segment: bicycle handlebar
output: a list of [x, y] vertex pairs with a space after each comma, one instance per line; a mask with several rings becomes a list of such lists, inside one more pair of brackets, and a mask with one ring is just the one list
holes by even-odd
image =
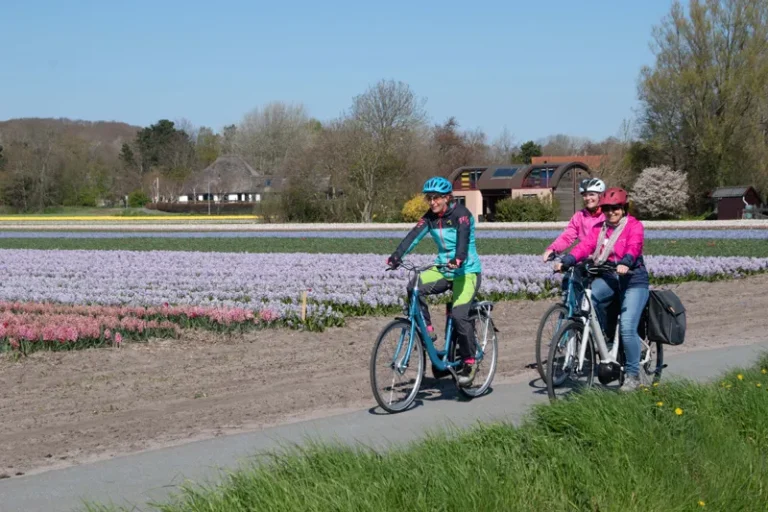
[[[436, 264], [434, 263], [427, 265], [419, 267], [412, 263], [407, 261], [402, 261], [398, 266], [407, 270], [419, 273], [423, 272], [432, 268], [443, 269], [448, 268], [448, 264]], [[384, 270], [389, 271], [396, 270], [393, 267], [389, 267]]]

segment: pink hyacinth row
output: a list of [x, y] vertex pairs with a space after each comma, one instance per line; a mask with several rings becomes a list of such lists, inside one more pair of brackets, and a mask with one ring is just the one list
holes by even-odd
[[127, 317], [146, 318], [161, 317], [167, 318], [184, 317], [191, 319], [205, 319], [226, 326], [248, 322], [257, 323], [270, 323], [279, 319], [279, 314], [267, 308], [257, 312], [248, 309], [240, 308], [189, 306], [171, 306], [166, 303], [159, 307], [109, 306], [91, 305], [74, 305], [47, 303], [25, 302], [8, 302], [0, 301], [0, 312], [9, 311], [19, 313], [51, 315], [58, 314], [90, 316], [97, 317], [101, 316], [122, 318]]
[[124, 336], [133, 338], [154, 334], [177, 336], [180, 331], [179, 320], [185, 317], [190, 320], [201, 319], [223, 326], [248, 324], [269, 323], [278, 319], [278, 315], [268, 309], [257, 312], [240, 308], [209, 308], [194, 306], [129, 307], [68, 305], [47, 303], [19, 302], [0, 302], [0, 340], [4, 340], [17, 349], [22, 341], [66, 344], [81, 341], [104, 341], [120, 346]]

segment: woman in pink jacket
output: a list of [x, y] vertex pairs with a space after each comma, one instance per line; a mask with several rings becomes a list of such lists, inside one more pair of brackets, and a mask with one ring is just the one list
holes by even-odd
[[592, 284], [592, 295], [601, 324], [605, 327], [605, 308], [616, 296], [621, 302], [620, 332], [626, 357], [626, 378], [620, 391], [633, 391], [639, 386], [639, 364], [641, 352], [641, 341], [637, 331], [640, 320], [649, 295], [649, 277], [643, 261], [644, 228], [641, 222], [628, 214], [627, 192], [620, 188], [612, 188], [607, 190], [600, 201], [600, 206], [605, 215], [605, 221], [596, 225], [586, 239], [581, 240], [579, 244], [555, 266], [555, 270], [560, 271], [590, 258], [595, 264], [612, 263], [616, 265], [617, 276], [596, 278]]
[[554, 252], [560, 253], [566, 250], [576, 240], [582, 241], [595, 225], [605, 220], [604, 216], [599, 206], [600, 195], [606, 191], [606, 184], [601, 180], [597, 178], [589, 178], [581, 181], [579, 188], [581, 194], [584, 202], [585, 208], [575, 213], [572, 217], [564, 232], [549, 245], [543, 254], [543, 260], [546, 264], [550, 255]]

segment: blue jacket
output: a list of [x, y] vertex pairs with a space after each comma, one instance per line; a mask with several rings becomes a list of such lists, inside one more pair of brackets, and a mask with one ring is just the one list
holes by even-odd
[[425, 235], [429, 232], [438, 247], [438, 253], [435, 264], [445, 264], [453, 258], [461, 265], [455, 270], [442, 269], [441, 273], [449, 280], [456, 276], [473, 273], [480, 273], [482, 269], [475, 242], [475, 225], [474, 218], [468, 209], [454, 201], [449, 204], [445, 212], [441, 214], [435, 214], [430, 210], [420, 219], [416, 225], [400, 243], [393, 255], [402, 258], [413, 250]]

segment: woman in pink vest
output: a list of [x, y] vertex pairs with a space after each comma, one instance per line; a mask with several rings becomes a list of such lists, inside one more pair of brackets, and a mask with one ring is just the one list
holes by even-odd
[[554, 252], [560, 253], [566, 250], [576, 240], [582, 241], [595, 225], [605, 220], [604, 216], [599, 206], [600, 195], [606, 191], [606, 184], [601, 180], [597, 178], [589, 178], [581, 181], [579, 188], [581, 194], [584, 202], [585, 208], [575, 213], [572, 217], [564, 232], [549, 245], [543, 254], [543, 260], [546, 264], [550, 255]]
[[634, 391], [639, 385], [639, 364], [641, 352], [641, 342], [638, 332], [638, 326], [649, 295], [649, 277], [643, 261], [644, 228], [641, 222], [628, 214], [628, 203], [626, 191], [620, 188], [611, 188], [606, 191], [599, 203], [606, 220], [594, 226], [589, 236], [581, 241], [561, 262], [555, 264], [555, 270], [560, 271], [587, 259], [591, 259], [596, 264], [612, 263], [616, 265], [616, 275], [596, 278], [592, 284], [592, 295], [601, 324], [605, 327], [605, 308], [616, 296], [621, 302], [620, 332], [626, 357], [626, 378], [620, 391]]

